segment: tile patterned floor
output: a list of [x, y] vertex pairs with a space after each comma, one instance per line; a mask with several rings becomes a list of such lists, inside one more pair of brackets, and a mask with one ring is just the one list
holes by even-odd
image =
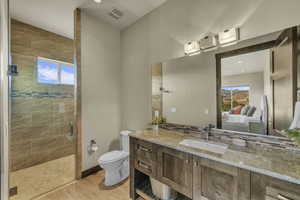
[[11, 188], [17, 186], [18, 188], [18, 194], [10, 198], [10, 200], [29, 200], [41, 195], [47, 192], [54, 190], [59, 187], [66, 184], [73, 182], [75, 179], [75, 155], [68, 156], [58, 159], [51, 161], [25, 169], [19, 170], [10, 174], [10, 184]]
[[50, 193], [38, 198], [38, 200], [130, 200], [129, 193], [129, 179], [120, 184], [114, 187], [104, 187], [104, 171], [101, 171], [96, 174], [81, 180]]

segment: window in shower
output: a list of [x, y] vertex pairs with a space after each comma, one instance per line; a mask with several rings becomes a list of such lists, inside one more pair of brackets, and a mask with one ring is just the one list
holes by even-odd
[[74, 85], [75, 81], [75, 69], [73, 65], [71, 64], [43, 58], [38, 58], [37, 65], [37, 79], [39, 83], [48, 84], [72, 85]]

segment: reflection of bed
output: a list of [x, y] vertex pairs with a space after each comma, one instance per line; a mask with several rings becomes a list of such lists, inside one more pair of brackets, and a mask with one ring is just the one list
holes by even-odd
[[267, 98], [266, 96], [262, 96], [261, 103], [261, 112], [259, 117], [258, 118], [255, 114], [254, 117], [250, 117], [245, 115], [234, 114], [230, 114], [227, 112], [223, 112], [222, 115], [222, 129], [229, 130], [244, 132], [248, 132], [262, 134], [267, 134], [268, 113], [268, 109]]
[[260, 124], [261, 122], [260, 118], [256, 117], [249, 117], [244, 115], [230, 114], [226, 112], [224, 112], [222, 118], [222, 129], [237, 131], [246, 132], [250, 132], [250, 125], [253, 124]]

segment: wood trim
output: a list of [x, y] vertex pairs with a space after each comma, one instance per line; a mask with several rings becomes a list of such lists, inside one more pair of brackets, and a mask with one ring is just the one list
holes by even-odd
[[81, 11], [78, 7], [74, 12], [74, 20], [75, 24], [74, 27], [74, 47], [75, 51], [74, 58], [74, 64], [76, 67], [76, 74], [75, 95], [75, 114], [76, 126], [75, 130], [76, 140], [76, 171], [75, 173], [76, 179], [81, 179], [82, 175], [81, 171], [82, 169], [82, 123], [81, 116], [82, 112], [81, 101]]
[[276, 43], [276, 40], [271, 40], [273, 41], [270, 41], [245, 47], [242, 48], [229, 51], [228, 51], [221, 53], [216, 54], [217, 57], [223, 58], [235, 56], [243, 54], [245, 54], [257, 51], [268, 49], [270, 49], [274, 47]]
[[292, 40], [293, 50], [293, 66], [292, 70], [293, 86], [293, 117], [294, 115], [295, 109], [295, 105], [297, 101], [297, 92], [298, 88], [297, 84], [298, 78], [298, 68], [297, 70], [298, 64], [298, 60], [297, 56], [298, 48], [298, 39], [297, 35], [298, 35], [297, 31], [297, 27], [293, 27], [291, 31], [292, 31], [292, 35], [293, 41]]
[[81, 178], [85, 178], [102, 170], [102, 168], [98, 165], [96, 166], [86, 170], [81, 173]]
[[216, 82], [217, 106], [217, 128], [221, 129], [222, 124], [221, 105], [222, 105], [221, 90], [222, 77], [221, 74], [221, 59], [225, 58], [253, 52], [263, 50], [270, 49], [274, 47], [276, 43], [276, 41], [274, 40], [258, 44], [229, 51], [221, 53], [215, 55], [216, 61], [216, 78], [217, 84]]

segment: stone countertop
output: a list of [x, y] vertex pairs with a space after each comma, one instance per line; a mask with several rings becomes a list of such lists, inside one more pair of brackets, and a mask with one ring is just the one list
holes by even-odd
[[[130, 137], [139, 139], [188, 153], [204, 158], [220, 162], [229, 165], [255, 172], [300, 185], [300, 150], [287, 150], [265, 146], [261, 146], [254, 148], [248, 146], [244, 147], [237, 146], [233, 144], [229, 144], [227, 151], [223, 154], [219, 154], [195, 148], [185, 146], [178, 144], [185, 139], [192, 139], [206, 141], [190, 134], [186, 134], [175, 131], [171, 131], [162, 129], [157, 130], [151, 130], [137, 131], [130, 134]], [[219, 140], [218, 142], [223, 142]]]

